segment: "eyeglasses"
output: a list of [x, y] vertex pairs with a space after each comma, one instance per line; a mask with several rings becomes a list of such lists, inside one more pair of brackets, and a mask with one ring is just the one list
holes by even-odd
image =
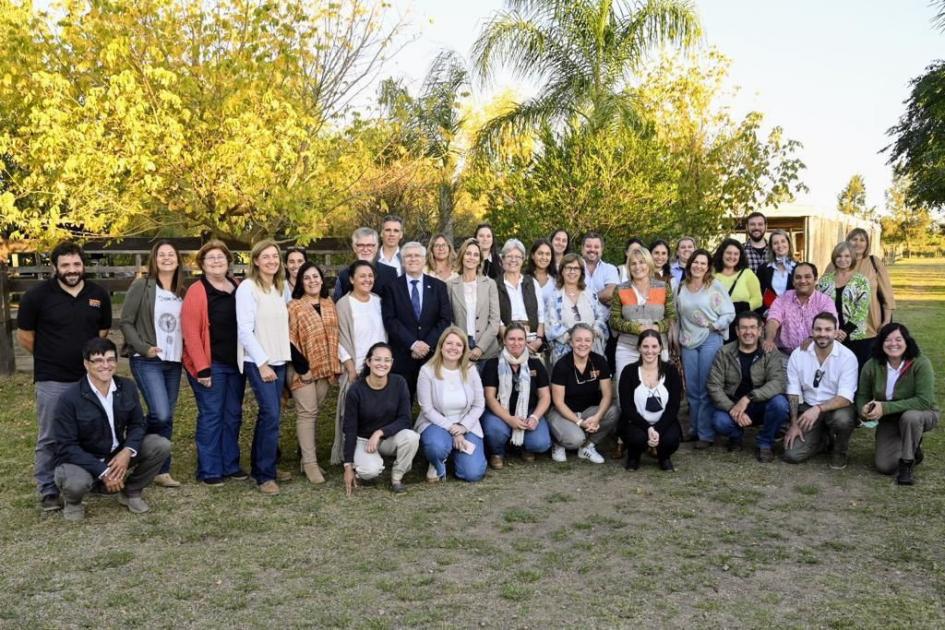
[[361, 249], [376, 248], [378, 244], [374, 243], [356, 243], [354, 248]]
[[88, 359], [89, 363], [97, 367], [104, 365], [112, 366], [117, 364], [118, 360], [116, 357], [96, 357], [94, 358]]
[[572, 304], [571, 309], [576, 321], [582, 321], [580, 312], [577, 305], [576, 304]]
[[523, 257], [519, 255], [514, 255], [508, 254], [503, 257], [503, 260], [510, 261], [517, 261], [519, 262], [525, 259]]
[[575, 383], [579, 385], [585, 384], [589, 382], [594, 382], [598, 380], [599, 372], [597, 369], [591, 369], [587, 377], [583, 378], [576, 368], [574, 368]]
[[217, 255], [209, 256], [209, 255], [204, 257], [204, 262], [226, 262], [228, 258], [224, 255]]
[[821, 381], [825, 374], [824, 370], [819, 369], [815, 371], [813, 383], [813, 387], [818, 388]]
[[581, 272], [581, 267], [577, 266], [565, 266], [563, 269], [564, 272], [568, 272], [579, 273]]

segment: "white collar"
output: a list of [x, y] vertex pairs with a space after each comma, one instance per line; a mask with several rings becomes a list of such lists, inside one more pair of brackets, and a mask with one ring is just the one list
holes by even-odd
[[105, 398], [112, 395], [117, 389], [114, 378], [110, 379], [109, 388], [107, 394], [102, 395], [100, 390], [97, 387], [92, 381], [89, 375], [87, 373], [86, 377], [89, 384], [92, 390], [99, 396]]

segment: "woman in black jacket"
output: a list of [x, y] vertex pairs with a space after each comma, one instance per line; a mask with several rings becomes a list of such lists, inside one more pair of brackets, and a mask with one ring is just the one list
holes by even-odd
[[640, 358], [637, 362], [626, 367], [621, 375], [618, 388], [621, 414], [618, 424], [618, 432], [627, 448], [626, 469], [631, 470], [639, 469], [642, 452], [648, 447], [654, 449], [661, 469], [665, 471], [674, 471], [670, 457], [679, 447], [682, 435], [678, 417], [680, 399], [682, 394], [681, 378], [674, 365], [661, 361], [662, 344], [660, 333], [648, 329], [639, 335], [637, 344]]

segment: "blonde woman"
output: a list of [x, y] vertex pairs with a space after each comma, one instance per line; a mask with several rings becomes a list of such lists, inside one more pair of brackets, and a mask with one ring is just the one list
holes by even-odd
[[461, 274], [446, 282], [453, 315], [453, 321], [458, 327], [466, 332], [470, 348], [470, 359], [476, 362], [480, 369], [484, 362], [498, 355], [499, 349], [498, 335], [500, 324], [498, 294], [495, 281], [480, 274], [482, 262], [482, 253], [476, 239], [470, 238], [463, 242], [457, 255]]
[[436, 234], [430, 240], [427, 248], [426, 263], [426, 267], [424, 272], [441, 280], [446, 283], [458, 275], [455, 269], [456, 263], [456, 254], [450, 240], [443, 234]]
[[838, 329], [836, 335], [836, 339], [852, 350], [857, 357], [860, 369], [869, 358], [874, 338], [868, 338], [867, 326], [871, 296], [871, 287], [867, 278], [855, 269], [853, 248], [845, 240], [835, 246], [831, 255], [831, 268], [823, 274], [817, 284], [817, 290], [825, 295], [833, 301], [838, 315]]
[[280, 426], [281, 395], [284, 387], [287, 364], [291, 359], [288, 312], [284, 296], [284, 273], [281, 254], [278, 246], [271, 238], [256, 243], [251, 250], [251, 260], [246, 279], [236, 288], [236, 305], [239, 363], [253, 390], [259, 407], [252, 446], [251, 473], [262, 493], [272, 495], [280, 493], [276, 480], [276, 465]]
[[447, 461], [453, 459], [456, 477], [467, 482], [476, 482], [483, 478], [487, 468], [480, 418], [485, 408], [484, 392], [478, 371], [470, 363], [466, 332], [455, 326], [450, 326], [441, 334], [432, 357], [420, 370], [417, 387], [417, 397], [421, 410], [414, 429], [420, 434], [421, 447], [429, 463], [427, 481], [434, 482], [445, 478]]

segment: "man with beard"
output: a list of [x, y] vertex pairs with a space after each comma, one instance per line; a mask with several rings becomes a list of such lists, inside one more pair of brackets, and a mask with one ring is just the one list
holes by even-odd
[[768, 262], [768, 244], [765, 237], [767, 229], [766, 216], [759, 212], [753, 212], [748, 215], [746, 226], [747, 238], [744, 249], [749, 268], [755, 273]]
[[84, 280], [84, 255], [80, 246], [71, 242], [62, 242], [54, 248], [50, 256], [55, 275], [49, 280], [30, 289], [22, 296], [17, 319], [17, 336], [20, 344], [34, 356], [34, 377], [38, 434], [35, 455], [34, 472], [44, 511], [59, 510], [62, 505], [54, 477], [56, 449], [53, 433], [53, 420], [55, 408], [62, 393], [86, 375], [82, 351], [87, 341], [97, 336], [105, 337], [113, 321], [109, 294], [100, 286]]
[[790, 412], [790, 425], [784, 437], [784, 460], [789, 463], [800, 463], [823, 451], [831, 450], [831, 469], [840, 470], [846, 467], [849, 441], [856, 424], [853, 403], [857, 387], [858, 364], [854, 353], [835, 340], [838, 320], [833, 313], [823, 312], [814, 317], [811, 333], [814, 342], [806, 348], [800, 347], [794, 350], [788, 362], [787, 375], [787, 390]]

